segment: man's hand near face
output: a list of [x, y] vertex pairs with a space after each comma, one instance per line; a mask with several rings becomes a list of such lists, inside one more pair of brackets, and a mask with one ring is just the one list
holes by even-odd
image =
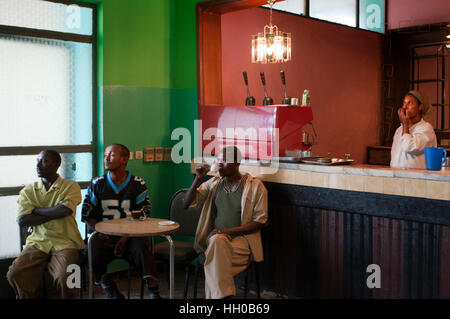
[[412, 125], [411, 116], [407, 111], [405, 108], [400, 108], [399, 107], [398, 112], [399, 119], [403, 126], [403, 134], [408, 133], [409, 135], [409, 130]]

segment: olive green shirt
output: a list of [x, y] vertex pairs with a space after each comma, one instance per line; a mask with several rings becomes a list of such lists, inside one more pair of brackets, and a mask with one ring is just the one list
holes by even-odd
[[243, 188], [243, 183], [239, 181], [239, 185], [236, 191], [232, 192], [228, 192], [225, 188], [225, 179], [223, 179], [218, 189], [215, 199], [216, 212], [216, 216], [214, 222], [214, 228], [218, 229], [221, 228], [231, 228], [241, 226], [241, 203]]
[[72, 215], [61, 218], [51, 220], [40, 225], [34, 226], [32, 234], [27, 237], [26, 246], [34, 246], [44, 252], [49, 253], [51, 249], [60, 250], [69, 248], [84, 249], [84, 243], [78, 229], [75, 217], [77, 205], [81, 202], [81, 193], [79, 185], [73, 181], [64, 179], [59, 176], [47, 191], [41, 179], [40, 180], [24, 187], [21, 191], [17, 202], [18, 204], [17, 217], [29, 214], [36, 208], [47, 208], [56, 206], [60, 204], [64, 205], [73, 211]]

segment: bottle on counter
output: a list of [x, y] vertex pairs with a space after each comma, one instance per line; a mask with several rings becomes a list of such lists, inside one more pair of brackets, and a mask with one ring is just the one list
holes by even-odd
[[303, 93], [302, 100], [302, 106], [310, 106], [310, 91], [307, 89], [305, 89]]

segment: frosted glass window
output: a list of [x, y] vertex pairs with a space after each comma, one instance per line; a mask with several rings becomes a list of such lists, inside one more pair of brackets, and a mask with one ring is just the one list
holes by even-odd
[[[20, 253], [20, 243], [19, 228], [16, 221], [17, 201], [18, 195], [10, 196], [12, 191], [39, 180], [36, 170], [37, 155], [18, 155], [24, 148], [27, 152], [34, 153], [36, 149], [46, 149], [56, 145], [65, 147], [76, 145], [83, 145], [79, 150], [88, 150], [84, 145], [93, 145], [93, 109], [93, 90], [96, 85], [93, 79], [93, 62], [95, 41], [93, 25], [95, 5], [79, 3], [80, 5], [38, 0], [0, 0], [0, 25], [13, 27], [3, 27], [0, 36], [0, 147], [2, 151], [0, 158], [0, 208], [0, 259], [15, 257]], [[61, 153], [62, 162], [58, 172], [62, 177], [80, 182], [91, 181], [93, 174], [93, 155], [90, 151], [81, 153]], [[77, 209], [77, 221], [79, 222], [81, 214], [81, 205]], [[51, 37], [56, 39], [47, 39], [49, 33], [45, 31], [55, 31]], [[80, 223], [80, 232], [84, 235], [84, 224]]]
[[362, 29], [368, 30], [381, 33], [384, 33], [385, 15], [384, 17], [385, 7], [385, 0], [360, 0], [360, 17], [359, 22], [361, 30]]
[[81, 7], [74, 4], [70, 5], [39, 0], [0, 0], [0, 25], [16, 26], [21, 27], [77, 34], [86, 35], [92, 35], [93, 31], [92, 21], [93, 11], [91, 8]]
[[[305, 12], [305, 0], [286, 0], [284, 1], [275, 3], [272, 8], [281, 11], [288, 12], [300, 15], [303, 14], [304, 16]], [[262, 6], [265, 7], [270, 8], [270, 5], [266, 5]]]
[[310, 0], [310, 16], [316, 18], [349, 26], [356, 27], [356, 1], [354, 0]]
[[[25, 185], [35, 182], [39, 179], [36, 172], [37, 156], [35, 155], [25, 155], [21, 156], [0, 156], [0, 187], [13, 187]], [[92, 153], [69, 153], [71, 154], [61, 153], [62, 162], [58, 172], [63, 178], [79, 181], [90, 181], [93, 175], [92, 168]]]
[[0, 198], [0, 208], [1, 206], [0, 214], [0, 259], [13, 258], [17, 256], [20, 252], [20, 242], [19, 227], [16, 221], [17, 203], [18, 196], [4, 196]]
[[90, 144], [92, 140], [92, 44], [0, 35], [0, 146], [10, 146], [59, 145]]

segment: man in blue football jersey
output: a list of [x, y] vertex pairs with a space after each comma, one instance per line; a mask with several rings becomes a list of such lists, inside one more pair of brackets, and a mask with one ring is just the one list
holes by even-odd
[[[145, 183], [141, 178], [134, 176], [126, 170], [130, 152], [126, 146], [119, 144], [112, 144], [106, 148], [104, 155], [104, 163], [107, 174], [97, 177], [91, 182], [84, 200], [82, 210], [82, 220], [93, 228], [97, 222], [107, 219], [126, 218], [126, 211], [140, 210], [149, 216], [150, 208], [148, 193]], [[147, 238], [122, 237], [100, 234], [91, 240], [93, 255], [93, 270], [96, 283], [100, 283], [109, 299], [124, 299], [114, 282], [107, 273], [107, 265], [116, 258], [124, 258], [141, 272], [147, 284], [149, 291], [150, 299], [160, 299], [156, 271], [156, 266], [150, 251]]]

